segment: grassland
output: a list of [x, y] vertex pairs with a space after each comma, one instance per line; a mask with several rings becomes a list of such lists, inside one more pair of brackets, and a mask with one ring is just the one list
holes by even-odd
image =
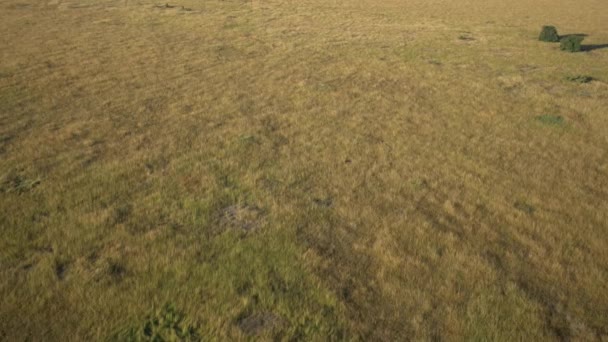
[[[290, 340], [608, 340], [608, 50], [607, 3], [603, 0], [451, 0], [306, 0], [294, 1], [176, 0], [168, 4], [133, 0], [0, 0], [0, 335], [0, 341], [128, 340], [147, 337], [157, 320], [170, 323], [164, 332], [211, 340], [269, 339]], [[556, 25], [562, 34], [586, 33], [584, 53], [564, 53], [558, 45], [536, 41], [541, 25]]]

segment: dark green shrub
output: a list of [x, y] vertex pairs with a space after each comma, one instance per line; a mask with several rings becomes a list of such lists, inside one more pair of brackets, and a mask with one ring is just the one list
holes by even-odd
[[581, 51], [581, 43], [585, 37], [572, 35], [573, 36], [568, 36], [561, 39], [560, 44], [560, 49], [566, 51], [573, 52], [577, 52]]
[[557, 29], [553, 26], [543, 26], [539, 38], [540, 41], [549, 42], [558, 42], [559, 40], [559, 36], [557, 32]]

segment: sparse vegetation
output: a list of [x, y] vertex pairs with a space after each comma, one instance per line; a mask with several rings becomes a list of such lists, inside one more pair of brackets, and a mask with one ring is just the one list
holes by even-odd
[[7, 193], [13, 192], [18, 193], [22, 193], [27, 192], [35, 188], [41, 182], [40, 178], [29, 178], [17, 173], [7, 173], [0, 181], [0, 190], [1, 190]]
[[[545, 7], [526, 0], [392, 1], [267, 0], [263, 1], [180, 0], [173, 2], [106, 0], [3, 0], [0, 4], [0, 298], [0, 341], [212, 340], [347, 341], [595, 341], [608, 337], [608, 253], [608, 163], [607, 118], [608, 38], [602, 15], [608, 7], [598, 0], [556, 1]], [[538, 46], [538, 24], [551, 21], [561, 29], [588, 33], [582, 54], [561, 53], [556, 45]]]
[[568, 76], [567, 75], [566, 80], [577, 83], [585, 84], [594, 81], [594, 78], [590, 76], [584, 75], [576, 75], [572, 76]]
[[514, 203], [514, 207], [519, 210], [527, 214], [533, 214], [535, 210], [535, 208], [531, 205], [527, 203], [524, 201], [517, 201]]

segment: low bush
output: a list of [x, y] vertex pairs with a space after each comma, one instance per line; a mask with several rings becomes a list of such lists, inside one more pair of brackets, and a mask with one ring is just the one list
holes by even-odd
[[584, 38], [585, 37], [572, 35], [573, 36], [568, 36], [561, 39], [560, 44], [560, 49], [566, 51], [573, 52], [577, 52], [581, 51], [581, 44]]
[[553, 26], [543, 26], [540, 34], [539, 39], [540, 41], [549, 42], [558, 42], [559, 40], [559, 36], [557, 32], [557, 29]]

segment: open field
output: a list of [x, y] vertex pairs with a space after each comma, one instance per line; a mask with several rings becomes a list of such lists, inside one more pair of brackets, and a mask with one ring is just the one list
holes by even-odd
[[[284, 0], [174, 0], [168, 3], [149, 0], [0, 0], [0, 341], [136, 340], [156, 333], [155, 317], [171, 324], [162, 334], [185, 332], [186, 338], [209, 340], [461, 340], [532, 341], [543, 340], [608, 341], [608, 3], [604, 0]], [[585, 33], [584, 52], [569, 54], [536, 39], [542, 25], [556, 25], [561, 34]], [[581, 74], [594, 78], [586, 83], [569, 80]]]

